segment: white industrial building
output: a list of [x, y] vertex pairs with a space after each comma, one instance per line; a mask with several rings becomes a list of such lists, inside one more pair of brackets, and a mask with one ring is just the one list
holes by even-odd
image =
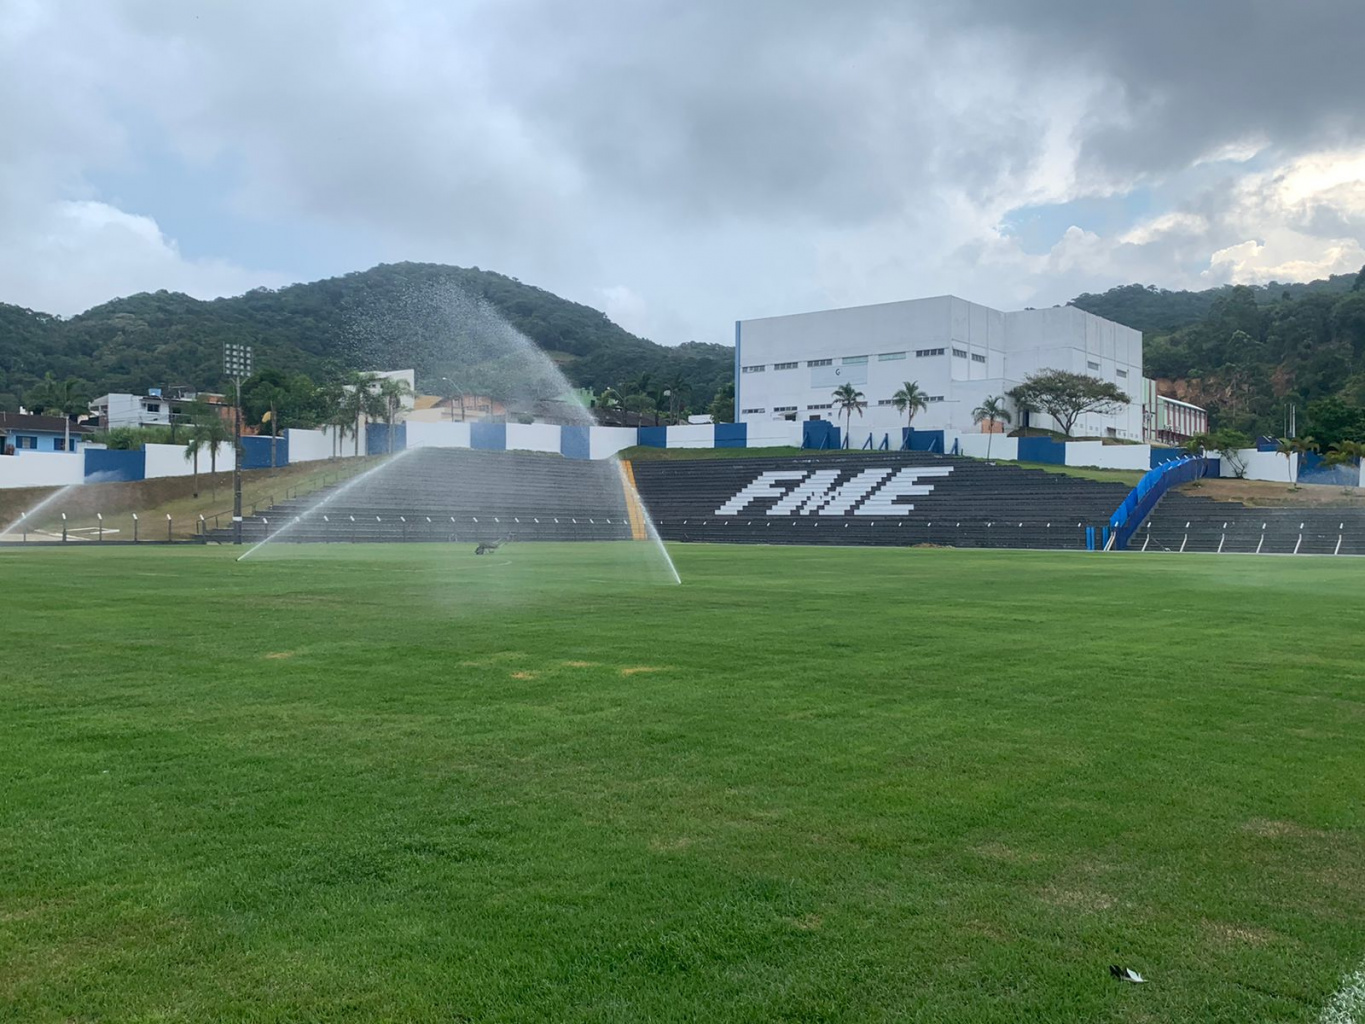
[[[1086, 414], [1075, 423], [1073, 435], [1143, 441], [1151, 429], [1142, 380], [1142, 333], [1070, 306], [1005, 312], [950, 296], [921, 299], [736, 322], [736, 417], [751, 425], [779, 419], [843, 421], [831, 397], [835, 387], [851, 383], [866, 395], [867, 408], [861, 417], [853, 416], [851, 435], [855, 445], [870, 431], [879, 441], [885, 433], [897, 440], [907, 420], [890, 402], [905, 382], [917, 382], [930, 404], [913, 419], [915, 429], [975, 432], [972, 413], [988, 396], [1003, 396], [1030, 375], [1043, 370], [1064, 370], [1113, 382], [1130, 396], [1130, 404], [1111, 415]], [[1011, 425], [1059, 429], [1049, 416], [1034, 412], [1026, 419], [1008, 402], [1013, 418]]]

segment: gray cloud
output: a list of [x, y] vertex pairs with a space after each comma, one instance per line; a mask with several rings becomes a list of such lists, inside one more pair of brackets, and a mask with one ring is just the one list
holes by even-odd
[[[111, 167], [156, 180], [163, 167], [134, 165], [128, 126], [147, 124], [186, 167], [230, 167], [230, 207], [243, 222], [281, 230], [354, 233], [347, 266], [411, 257], [498, 268], [593, 304], [613, 303], [637, 328], [669, 341], [727, 338], [734, 317], [951, 290], [1001, 304], [1052, 301], [1133, 278], [1174, 285], [1350, 260], [1365, 235], [1365, 197], [1304, 160], [1348, 161], [1365, 143], [1351, 78], [1360, 38], [1353, 3], [1307, 0], [1290, 8], [1258, 2], [1098, 4], [1067, 0], [967, 0], [951, 4], [796, 0], [559, 3], [554, 0], [231, 2], [0, 0], [0, 134], [23, 143], [0, 149], [0, 229], [12, 243], [0, 270], [0, 298], [29, 302], [34, 294], [69, 311], [104, 288], [180, 286], [199, 293], [317, 275], [314, 266], [275, 266], [268, 251], [193, 262], [155, 229], [156, 208], [120, 210], [62, 204], [111, 201], [98, 184]], [[998, 228], [1010, 209], [1118, 193], [1160, 181], [1174, 182], [1152, 222], [1127, 238], [1066, 233], [1050, 254], [1026, 254]], [[1196, 161], [1250, 141], [1262, 155], [1190, 184], [1181, 177]], [[80, 249], [81, 279], [62, 274], [59, 253]], [[194, 249], [215, 252], [211, 225]]]

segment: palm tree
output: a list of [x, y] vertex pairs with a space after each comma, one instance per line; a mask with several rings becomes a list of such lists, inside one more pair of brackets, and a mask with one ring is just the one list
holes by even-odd
[[846, 419], [844, 446], [849, 447], [849, 434], [851, 430], [851, 416], [855, 412], [861, 416], [866, 407], [865, 395], [853, 385], [846, 383], [835, 389], [832, 394], [833, 404]]
[[926, 408], [928, 403], [928, 397], [920, 388], [917, 382], [904, 382], [901, 388], [892, 395], [892, 404], [897, 410], [907, 415], [907, 429], [912, 429], [913, 416]]
[[974, 423], [979, 424], [984, 421], [989, 422], [987, 460], [989, 461], [994, 428], [997, 423], [1008, 423], [1011, 419], [1011, 415], [1005, 406], [1004, 398], [997, 396], [989, 396], [972, 413]]
[[347, 391], [342, 404], [347, 424], [351, 429], [354, 440], [354, 455], [359, 456], [359, 439], [362, 421], [383, 418], [385, 406], [384, 401], [375, 391], [380, 379], [377, 375], [370, 373], [352, 373], [347, 383]]
[[382, 400], [384, 408], [383, 414], [388, 442], [388, 450], [391, 455], [394, 449], [394, 435], [393, 424], [404, 399], [415, 395], [412, 389], [403, 379], [393, 378], [385, 378], [378, 384], [378, 397]]
[[684, 397], [690, 395], [691, 389], [691, 384], [681, 372], [674, 374], [667, 384], [663, 393], [668, 398], [669, 414], [671, 421], [675, 423], [679, 422], [686, 407]]
[[1311, 451], [1317, 451], [1319, 446], [1312, 436], [1301, 438], [1281, 438], [1277, 440], [1276, 452], [1286, 457], [1288, 481], [1291, 487], [1296, 487], [1296, 476], [1293, 456], [1298, 455], [1302, 456]]
[[199, 455], [206, 450], [210, 459], [213, 494], [216, 498], [216, 460], [219, 447], [225, 447], [231, 442], [233, 434], [215, 408], [199, 399], [192, 404], [190, 411], [190, 438], [185, 450], [185, 458], [194, 462], [194, 497], [199, 497]]
[[[1365, 443], [1344, 439], [1332, 444], [1329, 450], [1323, 457], [1323, 464], [1327, 466], [1345, 466], [1353, 468], [1358, 466], [1362, 457], [1365, 453]], [[1349, 487], [1354, 485], [1346, 485], [1349, 494]]]

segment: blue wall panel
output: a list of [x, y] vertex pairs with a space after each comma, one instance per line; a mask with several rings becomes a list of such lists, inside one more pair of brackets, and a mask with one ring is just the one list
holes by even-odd
[[910, 450], [932, 452], [943, 454], [945, 450], [944, 432], [940, 430], [915, 430], [906, 427], [902, 438], [908, 437], [908, 446]]
[[803, 432], [802, 447], [808, 449], [836, 449], [840, 447], [840, 429], [830, 422], [821, 420], [803, 422]]
[[1018, 444], [1018, 461], [1065, 465], [1065, 444], [1046, 437], [1020, 437]]
[[[366, 453], [371, 456], [389, 454], [389, 427], [383, 423], [368, 424], [366, 430]], [[406, 423], [396, 423], [393, 427], [393, 452], [402, 451], [406, 446]]]
[[638, 431], [638, 445], [663, 448], [667, 447], [667, 427], [640, 427]]
[[589, 459], [591, 451], [591, 428], [587, 426], [575, 425], [562, 425], [560, 429], [561, 433], [561, 454], [567, 458], [584, 459]]
[[[242, 468], [246, 470], [271, 468], [271, 438], [267, 436], [247, 436], [242, 438], [243, 453]], [[275, 467], [289, 466], [288, 449], [288, 435], [278, 438], [276, 444]]]
[[142, 481], [145, 477], [146, 453], [142, 450], [115, 450], [86, 448], [84, 452], [85, 460], [85, 477], [87, 483]]
[[471, 447], [475, 449], [490, 450], [506, 450], [506, 423], [489, 423], [475, 422], [470, 424], [471, 438]]
[[1188, 453], [1178, 448], [1162, 448], [1154, 446], [1150, 449], [1150, 458], [1149, 467], [1154, 468], [1165, 462], [1170, 461], [1183, 457]]
[[714, 448], [747, 447], [747, 425], [743, 423], [717, 423], [714, 427]]

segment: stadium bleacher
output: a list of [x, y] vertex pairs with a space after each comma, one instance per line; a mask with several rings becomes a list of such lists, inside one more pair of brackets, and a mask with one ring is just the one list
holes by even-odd
[[1268, 554], [1365, 554], [1365, 509], [1327, 506], [1308, 507], [1250, 506], [1174, 491], [1166, 494], [1129, 543], [1130, 551], [1245, 552]]

